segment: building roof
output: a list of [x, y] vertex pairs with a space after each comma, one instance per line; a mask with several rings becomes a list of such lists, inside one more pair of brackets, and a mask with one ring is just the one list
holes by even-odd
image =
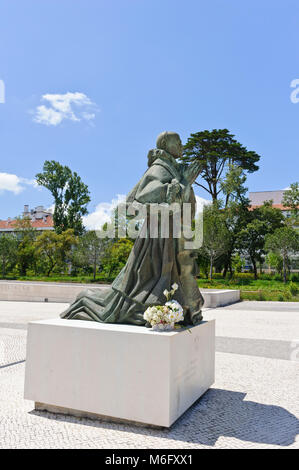
[[[53, 219], [52, 215], [47, 215], [40, 219], [31, 220], [31, 227], [34, 228], [38, 230], [49, 230], [53, 229], [54, 224], [53, 223]], [[10, 219], [6, 220], [0, 220], [0, 231], [14, 231], [17, 220], [15, 219]]]
[[282, 211], [289, 211], [292, 209], [289, 207], [285, 207], [282, 203], [283, 196], [286, 191], [287, 190], [277, 190], [275, 191], [269, 191], [251, 192], [249, 193], [250, 203], [250, 210], [252, 210], [262, 206], [264, 202], [272, 200], [273, 202], [271, 207], [276, 208]]
[[277, 190], [275, 191], [268, 191], [250, 192], [249, 195], [250, 200], [251, 204], [252, 207], [259, 206], [263, 205], [264, 202], [272, 200], [273, 202], [273, 207], [280, 206], [277, 208], [284, 209], [284, 206], [282, 205], [282, 201], [285, 190]]
[[[279, 209], [283, 211], [287, 211], [291, 209], [288, 207], [286, 207], [281, 204], [272, 204], [272, 207], [275, 208]], [[262, 206], [263, 204], [264, 203], [256, 205], [251, 205], [250, 208], [252, 210]]]

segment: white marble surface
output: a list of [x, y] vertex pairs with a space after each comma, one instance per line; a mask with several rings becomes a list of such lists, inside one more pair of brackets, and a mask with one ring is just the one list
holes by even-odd
[[168, 427], [206, 391], [214, 383], [215, 335], [215, 321], [204, 322], [189, 330], [158, 333], [144, 327], [125, 325], [104, 324], [74, 320], [52, 319], [29, 323], [25, 383], [25, 399], [88, 413], [94, 413], [120, 419]]
[[240, 301], [240, 290], [234, 290], [226, 289], [228, 290], [216, 289], [200, 289], [204, 299], [204, 308], [215, 308], [232, 304]]

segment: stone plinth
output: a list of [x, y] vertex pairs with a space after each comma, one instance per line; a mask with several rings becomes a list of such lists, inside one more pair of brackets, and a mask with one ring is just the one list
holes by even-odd
[[158, 333], [144, 327], [127, 325], [107, 324], [75, 320], [53, 319], [29, 323], [28, 332], [25, 386], [25, 398], [36, 402], [36, 408], [82, 416], [102, 417], [164, 427], [169, 427], [214, 383], [215, 353], [215, 321], [203, 322], [189, 330]]

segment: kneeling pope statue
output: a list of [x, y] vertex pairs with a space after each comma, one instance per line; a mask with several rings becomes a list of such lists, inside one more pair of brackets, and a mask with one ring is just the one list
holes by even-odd
[[[88, 320], [106, 323], [118, 323], [122, 324], [147, 325], [143, 315], [148, 307], [156, 305], [164, 305], [165, 301], [164, 289], [169, 290], [174, 283], [178, 286], [173, 298], [184, 308], [184, 325], [197, 325], [202, 319], [201, 309], [204, 302], [196, 281], [196, 251], [185, 247], [185, 236], [175, 236], [170, 227], [168, 236], [164, 236], [158, 226], [158, 236], [150, 237], [151, 227], [147, 217], [136, 239], [126, 264], [109, 288], [105, 289], [89, 289], [82, 291], [68, 309], [61, 314], [61, 318], [70, 319]], [[199, 166], [197, 162], [187, 165], [180, 163], [176, 160], [182, 156], [182, 144], [179, 135], [173, 132], [163, 132], [158, 137], [155, 149], [150, 150], [148, 154], [148, 168], [140, 180], [127, 197], [126, 204], [138, 203], [147, 206], [160, 204], [170, 205], [175, 204], [182, 208], [184, 203], [190, 203], [192, 217], [194, 217], [196, 202], [192, 185], [199, 172]]]

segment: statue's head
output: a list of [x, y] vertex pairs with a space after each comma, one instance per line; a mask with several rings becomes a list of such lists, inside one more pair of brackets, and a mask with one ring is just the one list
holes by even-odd
[[183, 150], [182, 143], [180, 137], [177, 133], [168, 131], [164, 131], [158, 136], [156, 144], [157, 148], [160, 149], [164, 150], [171, 154], [174, 158], [178, 158], [181, 157], [182, 153], [182, 148]]

